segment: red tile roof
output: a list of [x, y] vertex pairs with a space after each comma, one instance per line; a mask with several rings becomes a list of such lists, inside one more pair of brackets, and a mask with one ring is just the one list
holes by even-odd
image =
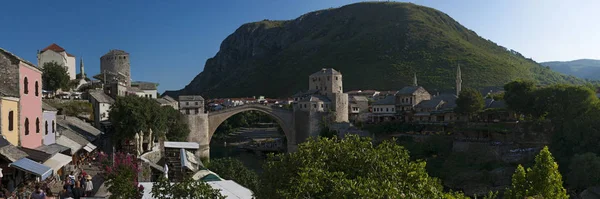
[[55, 52], [62, 52], [66, 50], [54, 43], [50, 45], [42, 50], [40, 51], [43, 52], [49, 50], [51, 50]]
[[76, 56], [69, 53], [65, 53], [68, 54], [66, 55], [70, 57], [74, 57]]

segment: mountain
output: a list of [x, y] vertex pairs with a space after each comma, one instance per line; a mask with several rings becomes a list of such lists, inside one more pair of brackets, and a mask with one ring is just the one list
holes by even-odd
[[222, 42], [220, 49], [214, 57], [207, 60], [203, 71], [198, 75], [182, 90], [165, 92], [166, 95], [175, 96], [182, 94], [200, 94], [206, 97], [236, 97], [264, 95], [271, 97], [284, 97], [292, 95], [301, 90], [307, 90], [308, 76], [322, 68], [334, 68], [342, 73], [344, 78], [344, 90], [363, 89], [396, 90], [412, 83], [413, 73], [417, 73], [419, 85], [431, 90], [446, 91], [453, 90], [455, 86], [455, 73], [457, 65], [461, 66], [464, 87], [481, 88], [491, 86], [499, 86], [518, 78], [535, 80], [545, 83], [567, 82], [580, 83], [582, 80], [554, 72], [523, 56], [517, 52], [498, 45], [477, 35], [454, 20], [446, 14], [434, 9], [409, 3], [373, 2], [363, 2], [344, 6], [339, 8], [322, 10], [308, 13], [293, 20], [279, 21], [265, 20], [242, 25]]
[[563, 61], [542, 62], [541, 65], [550, 67], [554, 71], [568, 75], [571, 75], [580, 78], [595, 80], [600, 80], [600, 60], [586, 59], [578, 59], [580, 60], [567, 61], [561, 62]]

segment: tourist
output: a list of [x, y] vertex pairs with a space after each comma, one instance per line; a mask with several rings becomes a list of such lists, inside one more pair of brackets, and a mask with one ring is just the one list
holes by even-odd
[[51, 191], [51, 190], [48, 186], [45, 190], [45, 192], [46, 198], [44, 199], [57, 199], [57, 197], [55, 197]]
[[73, 195], [73, 198], [76, 199], [81, 199], [79, 198], [84, 197], [84, 191], [81, 186], [80, 182], [76, 182], [76, 184], [72, 191]]
[[93, 187], [92, 177], [89, 175], [86, 176], [87, 182], [86, 180], [85, 186], [86, 196], [90, 197], [92, 195]]
[[[79, 179], [79, 181], [81, 185], [84, 190], [86, 189], [86, 178], [85, 180], [86, 175], [81, 175]], [[82, 172], [83, 174], [83, 171]]]
[[32, 193], [30, 198], [33, 199], [43, 199], [45, 198], [45, 194], [43, 190], [41, 189], [39, 185], [36, 185], [35, 187], [35, 191]]
[[64, 187], [63, 185], [63, 194], [62, 194], [64, 198], [70, 197], [72, 194], [72, 185], [70, 180], [67, 180], [65, 183]]
[[75, 180], [74, 171], [73, 173], [72, 171], [68, 177], [69, 179], [67, 180], [71, 181], [71, 188], [73, 188], [74, 183], [75, 185]]
[[19, 199], [29, 199], [31, 195], [31, 192], [25, 187], [28, 185], [20, 187], [20, 190], [18, 196]]

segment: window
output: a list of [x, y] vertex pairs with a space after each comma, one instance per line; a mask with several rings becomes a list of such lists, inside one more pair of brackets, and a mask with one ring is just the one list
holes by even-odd
[[338, 80], [338, 77], [336, 75], [335, 79]]
[[318, 88], [320, 87], [316, 86], [316, 90], [320, 89]]
[[25, 135], [29, 135], [29, 122], [28, 118], [25, 118], [25, 124], [24, 122], [25, 131]]
[[24, 94], [28, 94], [28, 79], [26, 76], [24, 79]]
[[39, 96], [39, 85], [37, 80], [35, 83], [35, 96]]
[[189, 105], [189, 101], [188, 103], [187, 101], [185, 105]]
[[52, 124], [52, 133], [53, 133], [57, 132], [55, 130], [55, 122], [53, 119]]
[[188, 109], [186, 109], [186, 114], [190, 115], [188, 114], [190, 114], [190, 110]]
[[195, 105], [199, 105], [199, 102], [195, 102]]
[[328, 75], [327, 80], [330, 81], [330, 77]]
[[195, 109], [195, 113], [198, 114], [199, 113], [199, 109], [197, 109], [199, 108]]
[[339, 89], [340, 93], [342, 91], [342, 87], [340, 85]]
[[325, 107], [323, 106], [325, 105], [321, 104], [321, 108]]
[[9, 111], [8, 116], [8, 129], [9, 131], [13, 131], [14, 129], [14, 111]]
[[40, 123], [39, 118], [36, 118], [36, 133], [40, 133]]
[[317, 108], [316, 104], [313, 104], [313, 108]]
[[304, 108], [307, 108], [307, 104], [304, 104]]
[[45, 121], [45, 135], [48, 135], [48, 128], [49, 130], [48, 125], [48, 121]]
[[386, 108], [386, 112], [389, 112], [389, 108]]
[[394, 112], [395, 111], [394, 108], [391, 108], [391, 111]]

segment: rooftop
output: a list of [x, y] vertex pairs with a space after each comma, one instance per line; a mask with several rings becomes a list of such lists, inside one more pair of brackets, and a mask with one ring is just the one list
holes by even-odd
[[107, 56], [122, 55], [129, 55], [129, 53], [125, 52], [126, 51], [115, 49], [110, 50], [109, 52], [102, 56], [103, 57]]
[[65, 116], [56, 116], [56, 123], [60, 126], [59, 130], [62, 130], [60, 134], [65, 135], [83, 145], [88, 143], [80, 142], [74, 137], [70, 133], [75, 134], [89, 142], [94, 141], [102, 132], [86, 122], [75, 117]]
[[400, 90], [399, 90], [397, 94], [412, 94], [414, 93], [421, 88], [423, 87], [420, 86], [407, 86], [405, 87]]
[[33, 160], [37, 162], [44, 162], [52, 157], [52, 154], [47, 153], [39, 150], [21, 147], [19, 147], [19, 149], [27, 154], [29, 159]]
[[92, 98], [93, 98], [100, 103], [107, 103], [111, 104], [115, 102], [116, 101], [109, 96], [104, 93], [105, 92], [99, 91], [94, 91], [89, 93]]
[[53, 143], [55, 144], [47, 145], [43, 145], [35, 149], [42, 151], [46, 153], [53, 154], [60, 153], [69, 150], [70, 148], [59, 144]]
[[[0, 53], [2, 53], [6, 55], [7, 57], [12, 59], [14, 65], [19, 63], [13, 61], [17, 60], [23, 62], [37, 69], [36, 65], [32, 64], [32, 63], [25, 60], [4, 49], [2, 48], [0, 48]], [[38, 70], [39, 72], [39, 69]]]
[[368, 98], [364, 96], [350, 96], [349, 99], [350, 102], [357, 102], [364, 101], [368, 102]]
[[313, 76], [330, 75], [341, 75], [341, 73], [332, 68], [322, 68], [321, 70], [315, 73], [309, 76]]
[[52, 43], [52, 44], [41, 50], [40, 52], [44, 52], [48, 50], [50, 50], [56, 52], [64, 52], [65, 50], [65, 49], [61, 47], [54, 43]]
[[331, 102], [330, 99], [325, 96], [321, 95], [310, 95], [310, 96], [299, 101], [304, 102]]
[[373, 105], [395, 105], [395, 96], [386, 96], [385, 98], [378, 100], [374, 102], [373, 101]]
[[157, 90], [158, 83], [148, 82], [137, 81], [135, 82], [131, 82], [131, 86], [136, 87], [137, 87], [141, 90]]
[[9, 143], [4, 138], [0, 137], [0, 155], [12, 162], [19, 160], [28, 156], [25, 152], [21, 150], [17, 147]]
[[179, 97], [179, 101], [201, 101], [205, 100], [202, 96], [198, 95], [182, 95], [180, 96]]

